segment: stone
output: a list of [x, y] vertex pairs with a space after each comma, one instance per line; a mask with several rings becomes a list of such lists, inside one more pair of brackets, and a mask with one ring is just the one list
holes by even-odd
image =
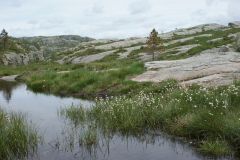
[[8, 76], [0, 77], [0, 80], [9, 81], [16, 81], [16, 77], [17, 78], [20, 76], [18, 75], [10, 75], [12, 76]]
[[25, 54], [21, 53], [9, 52], [5, 53], [2, 57], [2, 61], [4, 65], [25, 65], [31, 63], [29, 62], [39, 61], [43, 61], [44, 59], [43, 52], [41, 51], [37, 51], [35, 52], [30, 52]]
[[[191, 84], [195, 83], [202, 82], [206, 79], [211, 82], [210, 85], [213, 86], [232, 83], [236, 77], [239, 77], [240, 69], [240, 54], [236, 52], [224, 52], [224, 54], [220, 52], [208, 52], [212, 50], [210, 50], [204, 52], [200, 55], [181, 60], [167, 61], [157, 61], [149, 62], [145, 63], [145, 67], [148, 68], [146, 72], [132, 79], [133, 81], [142, 82], [159, 82], [170, 79], [175, 79], [183, 83], [192, 83]], [[218, 78], [216, 81], [216, 74]], [[220, 49], [215, 49], [218, 50]]]

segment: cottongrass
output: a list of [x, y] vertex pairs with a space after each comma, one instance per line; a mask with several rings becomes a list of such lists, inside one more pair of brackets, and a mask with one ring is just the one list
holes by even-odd
[[[96, 101], [96, 105], [90, 109], [85, 110], [85, 117], [93, 123], [104, 132], [109, 133], [120, 133], [123, 135], [135, 135], [144, 134], [150, 131], [162, 130], [174, 135], [197, 140], [201, 144], [200, 142], [206, 140], [214, 140], [217, 138], [221, 141], [225, 141], [237, 151], [240, 147], [240, 98], [240, 84], [236, 83], [232, 85], [223, 87], [206, 88], [199, 86], [193, 86], [189, 88], [183, 88], [170, 81], [162, 83], [151, 91], [145, 90], [137, 94], [130, 94], [126, 96], [108, 97], [106, 99], [98, 98]], [[76, 110], [82, 110], [82, 108], [76, 108]]]

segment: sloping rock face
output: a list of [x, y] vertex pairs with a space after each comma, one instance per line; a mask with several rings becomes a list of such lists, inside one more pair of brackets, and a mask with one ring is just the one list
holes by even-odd
[[234, 21], [236, 22], [231, 22], [229, 23], [229, 27], [238, 28], [240, 28], [240, 21]]
[[195, 83], [202, 84], [206, 86], [215, 86], [224, 85], [232, 83], [236, 79], [240, 79], [240, 53], [236, 52], [221, 52], [220, 53], [221, 49], [216, 49], [212, 50], [206, 51], [200, 55], [181, 60], [171, 61], [156, 61], [144, 63], [147, 68], [147, 71], [141, 75], [134, 78], [132, 80], [140, 82], [159, 82], [170, 79], [175, 79], [179, 81], [184, 85], [190, 85]]
[[213, 23], [214, 24], [206, 24], [200, 25], [190, 28], [177, 29], [177, 30], [161, 34], [159, 36], [163, 38], [164, 39], [169, 39], [173, 37], [175, 35], [189, 35], [199, 33], [204, 31], [213, 30], [218, 30], [226, 28], [226, 26], [221, 25]]
[[[147, 40], [147, 38], [128, 38], [130, 39], [120, 40], [96, 40], [89, 42], [84, 42], [79, 46], [86, 47], [85, 49], [81, 49], [76, 52], [74, 52], [71, 54], [62, 58], [62, 59], [55, 61], [60, 64], [68, 63], [77, 64], [84, 63], [88, 63], [103, 59], [105, 57], [109, 55], [113, 54], [119, 49], [123, 48], [127, 51], [123, 53], [119, 53], [119, 55], [120, 59], [125, 58], [134, 50], [140, 49], [146, 42]], [[84, 56], [80, 56], [74, 55], [78, 52], [82, 52], [84, 51], [89, 47], [98, 50], [100, 50], [100, 52], [96, 54]]]
[[142, 45], [140, 44], [146, 43], [147, 39], [148, 38], [136, 38], [134, 39], [127, 39], [123, 41], [116, 42], [104, 45], [94, 47], [96, 48], [94, 49], [100, 49], [107, 50], [119, 48], [131, 47], [131, 46], [139, 44]]
[[86, 42], [94, 40], [94, 39], [87, 37], [83, 37], [75, 35], [63, 35], [59, 36], [52, 36], [46, 37], [48, 36], [29, 37], [25, 37], [19, 38], [25, 40], [32, 43], [35, 43], [42, 47], [42, 46], [49, 47], [59, 48], [66, 47], [73, 47], [77, 45], [82, 42]]
[[116, 53], [116, 50], [112, 50], [110, 51], [104, 52], [97, 54], [85, 56], [82, 56], [74, 59], [70, 62], [73, 64], [88, 63], [103, 59], [105, 57], [109, 55], [114, 53], [115, 51]]
[[118, 53], [119, 57], [119, 59], [123, 59], [128, 57], [128, 56], [132, 51], [140, 49], [142, 47], [146, 47], [146, 45], [141, 45], [143, 46], [137, 46], [133, 47], [125, 48], [126, 52], [120, 53]]
[[39, 61], [44, 61], [44, 59], [43, 52], [39, 51], [34, 51], [36, 52], [31, 52], [27, 54], [18, 54], [14, 52], [9, 52], [3, 55], [2, 59], [2, 63], [5, 65], [16, 65], [29, 64], [30, 62]]
[[77, 36], [73, 35], [63, 35], [61, 36], [57, 36], [45, 37], [41, 36], [37, 37], [29, 37], [15, 38], [11, 37], [9, 43], [9, 45], [11, 41], [11, 46], [15, 46], [13, 48], [9, 47], [7, 51], [0, 53], [1, 54], [0, 59], [0, 64], [9, 65], [20, 65], [27, 64], [31, 62], [39, 61], [43, 61], [49, 59], [51, 59], [51, 57], [55, 52], [73, 47], [80, 44], [80, 43], [85, 42], [92, 41], [93, 39], [86, 37]]

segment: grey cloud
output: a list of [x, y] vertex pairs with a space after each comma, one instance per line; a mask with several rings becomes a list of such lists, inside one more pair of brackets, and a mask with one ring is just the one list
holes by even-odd
[[1, 3], [0, 8], [11, 7], [20, 7], [22, 5], [23, 1], [24, 0], [4, 0], [6, 1], [1, 1]]
[[135, 14], [144, 13], [151, 10], [151, 6], [148, 0], [137, 0], [133, 2], [129, 5], [129, 9], [131, 14]]
[[107, 0], [26, 0], [5, 0], [0, 7], [0, 29], [4, 27], [8, 30], [11, 35], [16, 36], [50, 35], [65, 34], [77, 34], [85, 36], [91, 36], [95, 38], [107, 38], [112, 37], [119, 38], [123, 38], [131, 36], [138, 36], [147, 35], [152, 28], [156, 28], [160, 31], [168, 31], [176, 28], [187, 27], [203, 23], [210, 23], [214, 22], [219, 23], [226, 23], [229, 21], [240, 20], [240, 12], [239, 8], [240, 4], [239, 0], [171, 0], [123, 0], [119, 1]]
[[92, 12], [98, 14], [103, 13], [104, 9], [104, 6], [103, 6], [98, 3], [97, 4], [95, 3], [92, 9]]

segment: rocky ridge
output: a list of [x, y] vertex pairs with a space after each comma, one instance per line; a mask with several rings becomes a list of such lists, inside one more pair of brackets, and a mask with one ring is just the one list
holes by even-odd
[[90, 41], [94, 40], [94, 39], [86, 37], [82, 37], [73, 35], [64, 35], [60, 36], [56, 36], [46, 37], [41, 36], [37, 37], [26, 37], [16, 38], [10, 37], [8, 49], [7, 50], [3, 52], [2, 50], [0, 53], [0, 63], [4, 64], [5, 65], [24, 65], [28, 64], [32, 62], [41, 61], [43, 61], [51, 59], [54, 54], [62, 50], [68, 49], [77, 45], [78, 45], [83, 42]]
[[85, 63], [89, 63], [101, 60], [108, 56], [116, 55], [117, 59], [122, 60], [129, 58], [137, 58], [137, 59], [145, 62], [146, 72], [132, 79], [132, 80], [140, 82], [160, 82], [169, 79], [178, 79], [184, 86], [196, 83], [208, 86], [213, 86], [229, 84], [235, 80], [240, 78], [240, 54], [235, 46], [239, 44], [239, 40], [235, 40], [240, 36], [240, 22], [232, 22], [227, 26], [216, 24], [211, 24], [199, 25], [191, 28], [179, 29], [158, 35], [164, 39], [164, 45], [166, 49], [164, 52], [155, 52], [156, 57], [155, 61], [152, 61], [152, 54], [145, 50], [147, 38], [142, 37], [138, 38], [118, 39], [104, 39], [96, 40], [89, 38], [84, 38], [77, 36], [64, 36], [20, 38], [20, 40], [28, 44], [27, 49], [25, 45], [19, 44], [18, 46], [22, 52], [17, 53], [13, 51], [4, 52], [1, 59], [4, 65], [16, 65], [27, 64], [36, 61], [44, 61], [49, 60], [54, 61], [60, 64], [69, 63], [76, 64]]

